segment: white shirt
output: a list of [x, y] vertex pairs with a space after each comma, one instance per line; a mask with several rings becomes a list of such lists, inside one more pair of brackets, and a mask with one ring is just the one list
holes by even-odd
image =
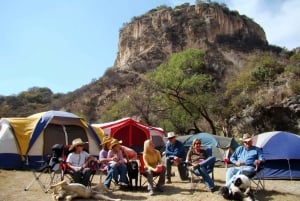
[[89, 154], [85, 151], [81, 151], [80, 155], [73, 152], [68, 155], [66, 162], [71, 164], [73, 166], [79, 167], [83, 166], [83, 165], [89, 156]]

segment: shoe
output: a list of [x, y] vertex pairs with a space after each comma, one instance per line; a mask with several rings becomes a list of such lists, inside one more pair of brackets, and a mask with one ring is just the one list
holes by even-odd
[[171, 178], [167, 178], [167, 179], [166, 183], [169, 184], [173, 183], [171, 182]]
[[128, 186], [128, 184], [123, 182], [119, 182], [119, 185], [122, 186]]
[[214, 193], [216, 191], [216, 187], [211, 188], [210, 189], [209, 188], [210, 192]]
[[154, 191], [152, 189], [149, 191], [149, 195], [152, 196], [154, 195]]

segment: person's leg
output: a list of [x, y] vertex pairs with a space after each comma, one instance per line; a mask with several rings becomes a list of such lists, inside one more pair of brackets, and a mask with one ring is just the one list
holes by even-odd
[[82, 176], [83, 176], [82, 180], [82, 184], [86, 186], [90, 185], [89, 184], [90, 176], [91, 176], [91, 172], [90, 168], [84, 168], [82, 171]]
[[167, 183], [171, 183], [171, 171], [172, 163], [173, 163], [167, 156], [166, 158], [166, 169]]
[[240, 167], [231, 167], [230, 169], [229, 167], [226, 173], [226, 181], [225, 185], [228, 189], [229, 188], [236, 175], [240, 173]]
[[81, 176], [82, 176], [80, 171], [71, 171], [71, 176], [74, 181], [74, 183], [81, 183]]
[[113, 168], [109, 167], [107, 171], [107, 175], [105, 181], [104, 180], [104, 184], [108, 189], [110, 187], [111, 181], [113, 178], [113, 170], [114, 172]]
[[119, 182], [118, 178], [119, 172], [117, 166], [115, 164], [111, 164], [110, 167], [112, 170], [112, 177], [115, 181], [117, 184]]
[[211, 156], [209, 157], [200, 163], [200, 166], [206, 167], [213, 166], [215, 164], [216, 158], [213, 156]]
[[154, 195], [153, 186], [153, 178], [152, 171], [145, 169], [144, 174], [145, 177], [146, 175], [148, 186], [147, 190], [149, 191], [149, 195], [152, 195], [150, 196]]
[[188, 178], [188, 171], [185, 163], [181, 162], [180, 162], [177, 167], [178, 167], [178, 170], [181, 180], [187, 180]]
[[215, 186], [213, 181], [207, 172], [207, 171], [206, 167], [199, 166], [198, 170], [204, 181], [206, 186], [211, 190], [214, 189]]
[[120, 182], [123, 184], [128, 184], [127, 172], [127, 168], [125, 164], [123, 163], [121, 164], [120, 164], [118, 168], [119, 168], [120, 178]]
[[159, 179], [157, 185], [159, 187], [163, 186], [165, 183], [166, 168], [164, 165], [163, 168], [161, 172], [160, 171]]

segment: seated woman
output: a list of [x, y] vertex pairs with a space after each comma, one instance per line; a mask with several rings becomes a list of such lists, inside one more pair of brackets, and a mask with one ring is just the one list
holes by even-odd
[[154, 143], [150, 140], [146, 140], [144, 143], [144, 147], [143, 158], [145, 166], [145, 176], [147, 177], [148, 185], [149, 195], [153, 195], [154, 194], [153, 189], [153, 174], [155, 173], [159, 174], [159, 179], [155, 190], [162, 192], [162, 187], [165, 183], [165, 179], [166, 167], [162, 165], [162, 161], [160, 152], [159, 151], [155, 149], [155, 147]]
[[99, 158], [98, 163], [100, 163], [100, 169], [105, 172], [106, 172], [107, 175], [105, 180], [104, 183], [105, 187], [108, 189], [110, 188], [111, 181], [113, 177], [113, 171], [112, 167], [110, 170], [109, 166], [109, 162], [114, 160], [112, 159], [114, 158], [108, 158], [108, 154], [112, 139], [112, 138], [105, 136], [103, 139], [102, 144], [102, 148], [100, 152], [99, 153]]
[[[121, 145], [119, 144], [123, 141], [119, 141], [116, 139], [114, 139], [111, 141], [110, 150], [107, 157], [110, 160], [109, 165], [110, 163], [109, 168], [112, 168], [113, 174], [112, 173], [113, 178], [116, 182], [117, 183], [122, 186], [128, 186], [127, 169], [123, 155], [121, 149]], [[120, 174], [120, 180], [118, 177]]]
[[187, 155], [186, 162], [193, 167], [193, 168], [192, 172], [196, 175], [200, 176], [201, 175], [206, 185], [210, 190], [212, 193], [215, 189], [214, 181], [211, 178], [208, 173], [207, 167], [211, 165], [214, 165], [215, 161], [215, 157], [211, 156], [208, 156], [207, 152], [203, 149], [201, 149], [201, 140], [199, 139], [195, 139], [192, 144], [192, 146]]
[[75, 183], [80, 183], [86, 186], [88, 186], [91, 173], [91, 171], [89, 167], [88, 169], [88, 165], [91, 160], [94, 160], [94, 157], [89, 155], [86, 151], [83, 150], [83, 145], [87, 143], [82, 141], [81, 138], [77, 138], [72, 141], [72, 144], [69, 149], [71, 152], [68, 156], [66, 161], [69, 168], [70, 168], [70, 172], [72, 177], [73, 178]]

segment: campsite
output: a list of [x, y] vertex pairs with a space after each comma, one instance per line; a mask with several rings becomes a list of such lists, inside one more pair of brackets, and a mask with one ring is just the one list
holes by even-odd
[[[208, 192], [203, 184], [199, 184], [196, 189], [190, 191], [190, 185], [188, 181], [182, 182], [178, 177], [177, 171], [175, 177], [173, 184], [166, 184], [163, 193], [150, 197], [148, 195], [146, 191], [127, 191], [115, 190], [111, 196], [115, 198], [119, 197], [126, 201], [135, 200], [176, 201], [188, 201], [192, 200], [211, 201], [213, 200], [218, 201], [226, 201], [221, 196], [215, 193]], [[52, 201], [51, 193], [44, 193], [36, 182], [29, 191], [24, 191], [24, 187], [33, 179], [32, 173], [27, 171], [14, 171], [0, 170], [0, 177], [1, 181], [0, 190], [1, 191], [0, 198], [1, 201], [33, 201], [35, 200]], [[258, 193], [257, 200], [262, 201], [294, 201], [299, 200], [300, 192], [299, 193], [300, 181], [278, 180], [266, 180], [266, 189], [262, 192]], [[225, 168], [216, 168], [215, 173], [215, 180], [217, 185], [219, 186], [223, 185], [225, 177]], [[98, 174], [94, 179], [94, 184], [100, 181]]]
[[[101, 148], [101, 141], [105, 135], [121, 140], [123, 144], [134, 149], [140, 154], [143, 150], [143, 144], [146, 139], [152, 139], [156, 148], [162, 151], [165, 147], [166, 139], [164, 129], [144, 125], [131, 118], [124, 118], [116, 121], [99, 124], [89, 124], [83, 119], [72, 113], [51, 110], [46, 112], [38, 113], [22, 118], [2, 118], [0, 122], [0, 160], [0, 167], [1, 191], [0, 200], [52, 200], [50, 191], [46, 194], [38, 184], [39, 180], [30, 170], [37, 170], [41, 164], [51, 152], [52, 145], [57, 144], [68, 145], [74, 139], [79, 137], [88, 143], [84, 146], [92, 155], [97, 156]], [[300, 167], [299, 163], [300, 155], [298, 150], [300, 146], [300, 136], [291, 133], [279, 131], [260, 133], [252, 138], [254, 145], [262, 149], [266, 160], [264, 178], [265, 189], [257, 192], [256, 196], [257, 200], [296, 200], [300, 194], [299, 190]], [[178, 176], [177, 168], [173, 168], [174, 176], [172, 184], [166, 184], [162, 193], [149, 197], [146, 189], [139, 186], [135, 189], [120, 190], [117, 186], [112, 187], [113, 191], [112, 197], [120, 197], [124, 200], [189, 200], [193, 199], [202, 200], [215, 200], [220, 201], [225, 199], [219, 194], [218, 189], [224, 185], [227, 166], [224, 163], [224, 159], [229, 157], [232, 152], [239, 146], [239, 142], [233, 138], [218, 136], [207, 133], [200, 133], [192, 135], [181, 135], [176, 138], [183, 143], [185, 149], [188, 150], [194, 139], [201, 139], [203, 146], [212, 146], [212, 153], [217, 159], [214, 170], [214, 180], [218, 191], [212, 192], [208, 191], [203, 183], [193, 183], [189, 180], [182, 182]], [[92, 181], [92, 186], [99, 183], [100, 172], [96, 171]], [[54, 173], [60, 175], [60, 169], [55, 169]], [[253, 183], [252, 189], [257, 188]]]

